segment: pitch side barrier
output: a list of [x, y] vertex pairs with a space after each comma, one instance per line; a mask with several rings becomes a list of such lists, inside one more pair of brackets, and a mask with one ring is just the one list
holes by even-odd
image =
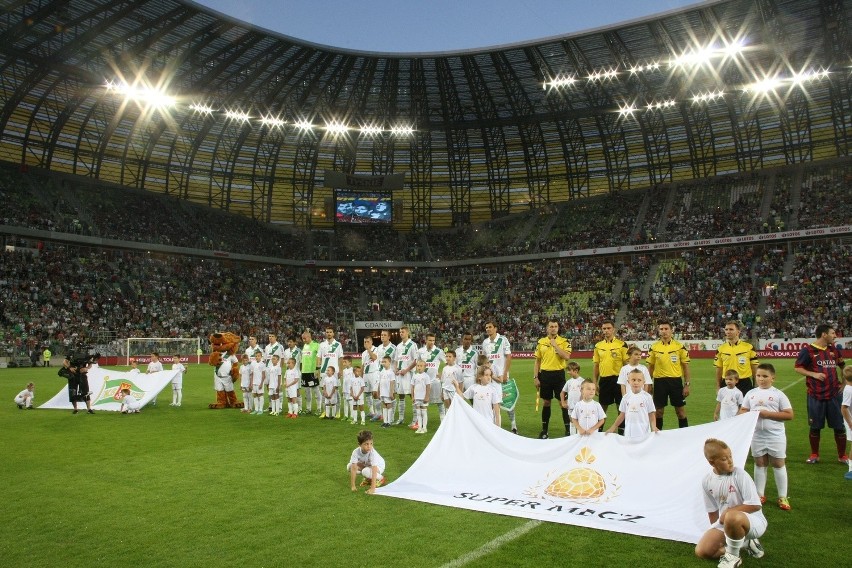
[[449, 261], [428, 261], [413, 262], [384, 260], [362, 261], [328, 261], [283, 259], [213, 250], [200, 249], [104, 238], [4, 225], [0, 225], [0, 234], [100, 248], [153, 252], [175, 255], [190, 256], [208, 259], [224, 259], [270, 265], [316, 268], [337, 268], [341, 267], [362, 268], [443, 268], [472, 266], [484, 264], [506, 264], [549, 259], [594, 257], [670, 251], [704, 247], [733, 246], [825, 238], [852, 235], [852, 225], [843, 225], [823, 228], [773, 232], [769, 233], [716, 238], [593, 248], [525, 255], [474, 258]]

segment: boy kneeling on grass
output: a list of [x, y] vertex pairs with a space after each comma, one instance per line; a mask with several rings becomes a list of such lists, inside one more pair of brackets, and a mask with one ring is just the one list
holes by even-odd
[[767, 522], [762, 512], [761, 501], [754, 482], [744, 470], [734, 466], [731, 450], [725, 442], [710, 438], [704, 443], [704, 454], [712, 469], [702, 481], [702, 494], [711, 525], [701, 538], [695, 548], [695, 554], [700, 558], [719, 559], [718, 568], [735, 568], [742, 565], [740, 554], [743, 547], [752, 556], [760, 559], [765, 553], [758, 539], [763, 535], [767, 527]]
[[385, 461], [375, 449], [373, 445], [373, 436], [371, 431], [363, 430], [358, 433], [357, 438], [359, 446], [354, 449], [347, 468], [350, 474], [350, 481], [351, 491], [357, 492], [356, 478], [359, 473], [365, 478], [360, 485], [364, 486], [369, 485], [368, 494], [373, 494], [376, 488], [384, 484], [383, 472], [385, 468]]

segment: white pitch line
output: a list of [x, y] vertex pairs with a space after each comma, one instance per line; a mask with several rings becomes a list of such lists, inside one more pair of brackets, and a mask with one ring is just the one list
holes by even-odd
[[779, 390], [784, 391], [788, 390], [787, 389], [792, 387], [802, 382], [805, 378], [804, 376]]
[[476, 560], [489, 554], [504, 544], [522, 536], [534, 528], [540, 525], [544, 521], [532, 520], [488, 542], [479, 548], [468, 553], [448, 563], [444, 564], [441, 568], [458, 568]]

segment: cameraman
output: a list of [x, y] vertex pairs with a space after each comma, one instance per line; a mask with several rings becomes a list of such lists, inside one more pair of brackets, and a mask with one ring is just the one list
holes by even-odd
[[85, 402], [88, 414], [94, 414], [94, 410], [91, 407], [88, 378], [87, 374], [88, 370], [89, 361], [85, 359], [82, 360], [75, 356], [65, 356], [62, 367], [59, 371], [58, 375], [68, 380], [68, 392], [69, 400], [73, 406], [73, 414], [77, 414], [78, 410], [77, 406], [78, 402]]

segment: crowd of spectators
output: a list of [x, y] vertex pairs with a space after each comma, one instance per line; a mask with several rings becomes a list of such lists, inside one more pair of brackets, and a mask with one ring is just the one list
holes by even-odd
[[818, 245], [801, 245], [796, 248], [792, 273], [781, 280], [774, 294], [768, 297], [763, 321], [767, 334], [774, 337], [812, 337], [815, 322], [829, 321], [835, 324], [838, 337], [852, 332], [852, 244], [827, 243]]
[[669, 214], [665, 230], [665, 240], [674, 241], [733, 236], [755, 233], [760, 225], [760, 206], [764, 187], [756, 177], [741, 180], [706, 181], [680, 186], [675, 205]]
[[589, 198], [570, 202], [564, 206], [550, 233], [538, 240], [537, 247], [539, 252], [549, 252], [563, 250], [591, 249], [603, 247], [623, 245], [634, 242], [632, 237], [636, 221], [636, 216], [645, 198], [645, 192], [637, 191], [615, 192], [606, 196]]
[[661, 261], [647, 298], [634, 297], [629, 305], [622, 332], [622, 336], [628, 339], [645, 339], [656, 335], [656, 322], [663, 318], [670, 319], [682, 339], [708, 338], [717, 337], [726, 320], [735, 319], [742, 322], [745, 327], [743, 335], [749, 337], [756, 318], [759, 301], [759, 289], [755, 287], [750, 269], [753, 256], [752, 249], [745, 248], [715, 248], [684, 251], [677, 258]]
[[852, 218], [852, 201], [849, 196], [852, 192], [852, 166], [845, 165], [812, 171], [802, 182], [798, 220], [798, 229], [820, 228], [849, 223]]

